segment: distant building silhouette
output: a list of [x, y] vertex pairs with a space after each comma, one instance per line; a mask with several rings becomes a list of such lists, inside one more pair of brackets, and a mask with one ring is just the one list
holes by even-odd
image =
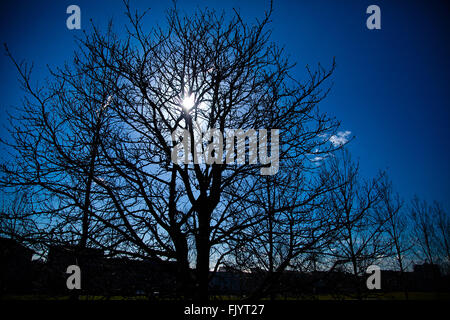
[[32, 259], [33, 251], [12, 239], [0, 238], [0, 289], [2, 294], [9, 293], [20, 293], [30, 288], [33, 274], [32, 265]]
[[[164, 261], [158, 258], [140, 259], [131, 259], [127, 257], [108, 257], [103, 250], [94, 248], [84, 248], [68, 245], [54, 245], [49, 247], [46, 261], [42, 260], [32, 261], [33, 251], [12, 239], [0, 238], [0, 294], [22, 294], [71, 295], [126, 296], [144, 295], [148, 297], [173, 297], [177, 295], [176, 270], [176, 263]], [[356, 291], [356, 286], [369, 293], [365, 288], [366, 276], [356, 277], [352, 274], [337, 270], [330, 272], [323, 271], [301, 272], [290, 270], [278, 274], [276, 282], [268, 293], [274, 292], [280, 297], [300, 297], [321, 294], [332, 295], [353, 295]], [[440, 274], [439, 266], [434, 264], [414, 265], [413, 272], [406, 272], [402, 275], [399, 271], [382, 270], [381, 275], [382, 286], [380, 292], [396, 292], [404, 290], [422, 292], [448, 292], [450, 287], [450, 276]], [[210, 295], [225, 295], [246, 296], [251, 295], [267, 276], [268, 272], [258, 268], [245, 272], [228, 267], [222, 267], [215, 273], [211, 272]], [[69, 275], [65, 273], [69, 265], [78, 265], [81, 270], [81, 290], [73, 291], [67, 289], [66, 282]]]
[[90, 294], [109, 295], [132, 295], [141, 294], [145, 295], [164, 294], [170, 294], [175, 287], [175, 272], [176, 268], [175, 263], [163, 261], [160, 259], [147, 259], [143, 260], [131, 259], [125, 257], [119, 258], [109, 258], [105, 256], [103, 250], [90, 248], [86, 248], [80, 249], [75, 246], [51, 246], [49, 250], [47, 266], [51, 271], [52, 275], [49, 280], [49, 287], [51, 291], [63, 293], [67, 292], [66, 285], [67, 274], [65, 273], [67, 266], [74, 264], [79, 266], [81, 270], [81, 282], [82, 292], [89, 292]]

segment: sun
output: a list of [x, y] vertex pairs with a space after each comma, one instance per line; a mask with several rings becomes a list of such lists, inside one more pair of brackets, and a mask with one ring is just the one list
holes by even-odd
[[195, 105], [195, 98], [193, 94], [185, 96], [185, 97], [182, 102], [182, 105], [185, 110], [188, 111]]

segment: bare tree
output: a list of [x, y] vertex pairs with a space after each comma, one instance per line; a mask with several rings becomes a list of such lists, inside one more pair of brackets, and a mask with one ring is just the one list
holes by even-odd
[[282, 290], [287, 290], [276, 285], [283, 273], [287, 270], [293, 270], [306, 271], [305, 261], [312, 256], [317, 256], [319, 250], [334, 242], [336, 234], [343, 225], [338, 221], [330, 221], [324, 205], [327, 193], [337, 187], [329, 182], [334, 181], [328, 172], [307, 160], [302, 164], [275, 176], [261, 177], [258, 189], [241, 202], [245, 203], [240, 207], [247, 208], [254, 215], [261, 217], [261, 222], [251, 226], [234, 241], [234, 266], [242, 270], [256, 270], [262, 277], [259, 285], [254, 288], [252, 298], [259, 298], [269, 294], [272, 299]]
[[389, 254], [390, 242], [383, 237], [385, 224], [388, 218], [379, 220], [374, 210], [382, 199], [380, 184], [383, 174], [379, 175], [371, 180], [366, 181], [361, 179], [359, 175], [359, 165], [352, 161], [350, 154], [344, 149], [340, 157], [334, 157], [331, 162], [331, 170], [335, 172], [336, 182], [340, 187], [329, 193], [329, 204], [331, 215], [330, 220], [339, 221], [345, 226], [339, 232], [336, 242], [330, 245], [326, 254], [334, 261], [333, 267], [338, 265], [349, 266], [349, 270], [354, 276], [358, 297], [361, 297], [361, 284], [358, 277], [365, 274], [367, 266], [373, 264]]
[[450, 269], [450, 218], [448, 214], [444, 210], [442, 206], [439, 202], [435, 201], [432, 208], [434, 217], [432, 218], [435, 222], [436, 226], [436, 234], [439, 250], [439, 254], [442, 266], [445, 272], [449, 273]]
[[402, 284], [406, 299], [408, 299], [407, 281], [405, 277], [405, 273], [408, 263], [406, 257], [411, 248], [407, 217], [404, 211], [402, 210], [404, 203], [399, 194], [394, 192], [392, 184], [388, 179], [386, 175], [381, 184], [382, 200], [376, 210], [380, 224], [386, 221], [385, 226], [385, 231], [391, 241], [393, 247], [394, 257], [399, 270]]
[[412, 201], [410, 210], [413, 229], [414, 241], [415, 245], [414, 250], [415, 255], [423, 262], [433, 264], [436, 262], [436, 246], [435, 235], [436, 237], [435, 229], [435, 225], [432, 214], [432, 209], [425, 200], [420, 200], [416, 195]]
[[26, 199], [27, 195], [22, 193], [8, 194], [3, 193], [3, 194], [0, 212], [0, 235], [4, 237], [21, 240], [34, 229], [34, 224], [32, 219], [29, 219], [32, 210], [28, 205]]
[[[31, 85], [31, 68], [11, 57], [19, 72], [26, 95], [24, 105], [13, 120], [11, 130], [13, 141], [9, 144], [13, 159], [3, 166], [3, 185], [32, 188], [37, 217], [48, 224], [42, 229], [48, 242], [70, 242], [82, 247], [89, 246], [102, 248], [111, 254], [125, 254], [137, 257], [155, 257], [176, 261], [178, 266], [178, 282], [185, 297], [195, 290], [198, 298], [207, 299], [211, 253], [221, 261], [230, 250], [224, 245], [250, 227], [260, 222], [260, 216], [247, 210], [241, 211], [235, 205], [258, 189], [261, 169], [268, 169], [265, 163], [226, 164], [219, 160], [218, 150], [209, 155], [217, 159], [212, 163], [181, 164], [171, 161], [173, 148], [181, 141], [172, 140], [172, 133], [178, 130], [188, 130], [192, 148], [189, 155], [192, 160], [197, 156], [194, 142], [206, 129], [216, 129], [223, 133], [230, 129], [256, 130], [263, 129], [276, 129], [280, 130], [279, 173], [292, 169], [292, 163], [301, 163], [308, 157], [330, 152], [333, 148], [326, 137], [332, 137], [339, 124], [318, 111], [318, 104], [327, 94], [326, 82], [334, 69], [334, 62], [329, 71], [319, 65], [317, 71], [308, 70], [309, 78], [304, 82], [295, 81], [290, 74], [291, 67], [282, 50], [270, 42], [270, 9], [262, 19], [251, 25], [244, 22], [237, 12], [229, 19], [210, 10], [199, 11], [191, 17], [181, 16], [175, 8], [167, 12], [167, 28], [156, 28], [146, 33], [141, 25], [146, 14], [133, 13], [126, 2], [126, 13], [129, 19], [126, 35], [115, 33], [112, 23], [104, 34], [94, 27], [93, 33], [82, 39], [71, 63], [51, 71], [51, 79], [39, 88]], [[191, 276], [191, 265], [195, 265], [195, 275]]]

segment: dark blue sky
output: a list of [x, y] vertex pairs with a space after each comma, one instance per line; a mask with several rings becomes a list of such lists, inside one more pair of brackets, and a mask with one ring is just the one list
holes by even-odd
[[[342, 121], [342, 131], [349, 130], [355, 137], [350, 147], [354, 157], [360, 159], [362, 172], [367, 176], [373, 175], [380, 169], [388, 169], [397, 190], [408, 200], [414, 193], [428, 200], [438, 199], [450, 210], [450, 151], [449, 106], [450, 36], [449, 4], [444, 1], [288, 1], [274, 0], [273, 41], [285, 47], [292, 60], [298, 63], [295, 71], [301, 79], [306, 65], [314, 66], [319, 62], [328, 67], [335, 56], [338, 68], [334, 75], [334, 86], [327, 100], [322, 103], [322, 109]], [[74, 3], [81, 8], [82, 30], [89, 31], [89, 18], [101, 27], [105, 27], [108, 19], [114, 16], [117, 28], [124, 24], [123, 7], [121, 0], [84, 1], [80, 0], [60, 1], [18, 1], [2, 1], [0, 5], [1, 43], [7, 43], [12, 53], [19, 59], [24, 59], [35, 63], [34, 79], [42, 81], [47, 74], [46, 65], [56, 66], [70, 60], [75, 46], [74, 37], [83, 32], [66, 29], [66, 7]], [[6, 110], [19, 103], [22, 95], [17, 82], [17, 75], [10, 61], [2, 54], [0, 58], [0, 96], [0, 124], [5, 126]], [[206, 6], [231, 13], [232, 8], [239, 8], [243, 17], [250, 21], [261, 16], [270, 1], [187, 1], [179, 0], [178, 7], [189, 13], [197, 7]], [[171, 5], [171, 1], [135, 0], [131, 3], [137, 8], [151, 8], [147, 23], [149, 27], [164, 22], [164, 11]], [[366, 7], [376, 3], [381, 9], [381, 30], [367, 30], [366, 25]], [[5, 135], [3, 127], [0, 134]]]

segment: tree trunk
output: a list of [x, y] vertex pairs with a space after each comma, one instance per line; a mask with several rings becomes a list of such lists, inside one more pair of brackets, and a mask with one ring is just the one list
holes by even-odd
[[188, 249], [186, 239], [181, 239], [177, 236], [175, 243], [177, 264], [176, 277], [176, 295], [183, 298], [188, 299], [192, 298], [193, 288], [193, 281], [189, 264], [188, 255]]
[[210, 212], [201, 210], [199, 213], [199, 227], [198, 234], [196, 238], [197, 259], [196, 260], [196, 278], [197, 282], [196, 299], [201, 300], [208, 300], [209, 272], [210, 242], [209, 239], [209, 228], [210, 230], [209, 222]]

